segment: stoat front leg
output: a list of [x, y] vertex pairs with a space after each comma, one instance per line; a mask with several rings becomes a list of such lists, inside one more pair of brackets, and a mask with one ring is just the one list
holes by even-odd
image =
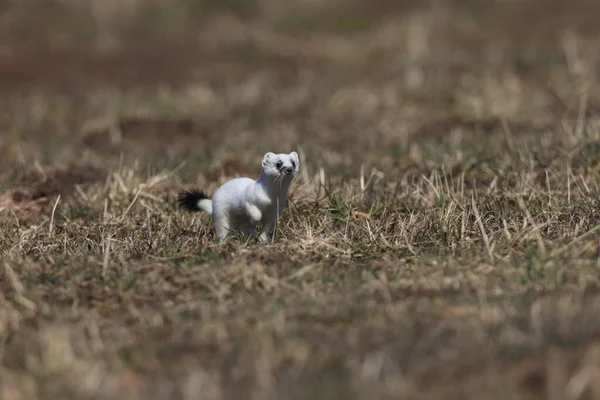
[[264, 216], [266, 217], [262, 222], [262, 231], [259, 237], [259, 242], [266, 242], [271, 239], [273, 234], [277, 219], [277, 215], [274, 211]]
[[263, 217], [262, 213], [258, 207], [254, 204], [249, 202], [245, 202], [244, 205], [246, 212], [252, 223], [256, 224], [260, 222], [261, 221]]

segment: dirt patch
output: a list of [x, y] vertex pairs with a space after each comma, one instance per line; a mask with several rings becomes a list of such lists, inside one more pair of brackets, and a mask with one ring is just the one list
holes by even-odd
[[461, 49], [479, 52], [494, 42], [508, 42], [515, 55], [534, 47], [537, 53], [560, 51], [560, 43], [566, 31], [572, 31], [589, 38], [595, 37], [598, 32], [597, 16], [600, 11], [600, 3], [592, 1], [580, 0], [570, 3], [559, 0], [535, 0], [503, 2], [489, 2], [474, 0], [470, 1], [453, 1], [453, 16], [434, 33], [440, 39], [439, 43], [446, 43], [450, 37], [454, 43], [460, 44]]
[[424, 123], [410, 135], [416, 139], [429, 140], [443, 138], [447, 137], [449, 132], [456, 129], [464, 131], [463, 133], [474, 136], [482, 134], [494, 135], [510, 133], [512, 135], [520, 136], [540, 134], [545, 132], [552, 127], [550, 124], [544, 124], [528, 122], [511, 122], [498, 117], [478, 118], [473, 118], [457, 115], [450, 115], [452, 116], [443, 117], [428, 123]]
[[12, 197], [14, 201], [18, 203], [42, 199], [52, 199], [59, 195], [63, 198], [69, 198], [76, 192], [76, 186], [85, 186], [100, 182], [105, 178], [105, 174], [101, 171], [95, 168], [79, 166], [70, 166], [63, 169], [52, 169], [45, 171], [35, 171], [27, 174], [18, 181]]
[[[93, 88], [111, 86], [123, 88], [154, 87], [159, 84], [164, 84], [174, 87], [180, 87], [194, 79], [209, 83], [229, 82], [240, 82], [259, 71], [268, 70], [270, 74], [285, 79], [293, 79], [305, 62], [295, 54], [288, 56], [264, 49], [245, 50], [241, 45], [230, 50], [223, 50], [218, 53], [204, 50], [198, 46], [185, 44], [155, 44], [150, 49], [140, 46], [106, 54], [92, 53], [78, 49], [59, 50], [37, 49], [33, 51], [19, 51], [18, 47], [12, 54], [6, 55], [0, 54], [0, 87], [7, 92], [33, 89], [41, 87], [61, 91], [76, 91], [82, 88]], [[42, 64], [44, 73], [39, 72]]]
[[113, 125], [94, 130], [83, 134], [83, 144], [91, 149], [98, 150], [120, 149], [137, 153], [142, 152], [146, 153], [158, 151], [183, 150], [188, 146], [201, 140], [210, 138], [215, 135], [215, 131], [189, 119], [180, 120], [131, 118], [124, 119]]

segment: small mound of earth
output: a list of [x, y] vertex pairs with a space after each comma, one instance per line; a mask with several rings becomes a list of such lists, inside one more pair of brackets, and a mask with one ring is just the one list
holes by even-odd
[[16, 203], [46, 198], [53, 198], [59, 195], [63, 198], [71, 197], [74, 193], [77, 185], [82, 187], [103, 181], [106, 177], [106, 173], [97, 169], [91, 167], [77, 166], [70, 166], [63, 169], [50, 169], [43, 172], [37, 171], [26, 174], [16, 183], [12, 198]]
[[142, 152], [165, 151], [165, 149], [180, 150], [190, 146], [191, 142], [212, 137], [213, 131], [190, 119], [179, 120], [130, 118], [119, 121], [111, 126], [107, 126], [84, 133], [83, 144], [96, 150], [105, 150], [113, 148], [124, 149], [138, 153]]

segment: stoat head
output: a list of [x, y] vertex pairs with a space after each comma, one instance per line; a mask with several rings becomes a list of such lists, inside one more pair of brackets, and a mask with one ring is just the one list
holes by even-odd
[[280, 177], [289, 179], [293, 179], [298, 174], [299, 168], [299, 158], [297, 152], [292, 152], [288, 154], [284, 153], [277, 154], [269, 152], [264, 155], [262, 162], [263, 173], [272, 178], [276, 178]]

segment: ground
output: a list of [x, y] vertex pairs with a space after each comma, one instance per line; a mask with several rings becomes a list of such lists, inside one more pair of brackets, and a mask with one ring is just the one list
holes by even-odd
[[[594, 0], [452, 0], [448, 1], [370, 0], [217, 0], [163, 2], [148, 0], [0, 1], [0, 317], [0, 399], [391, 399], [588, 399], [600, 397], [600, 199], [600, 91], [598, 61], [600, 3]], [[205, 215], [184, 213], [175, 207], [178, 190], [197, 187], [210, 193], [233, 176], [257, 176], [264, 152], [300, 153], [302, 170], [294, 185], [274, 243], [216, 243]]]

